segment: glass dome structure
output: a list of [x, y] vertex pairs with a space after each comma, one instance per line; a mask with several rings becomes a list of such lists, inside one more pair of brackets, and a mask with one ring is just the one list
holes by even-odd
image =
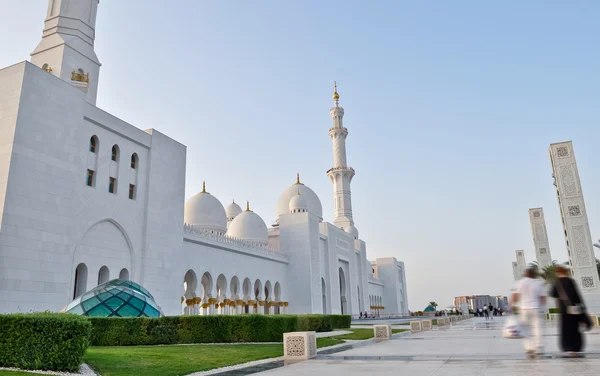
[[84, 316], [115, 317], [161, 317], [160, 309], [149, 292], [139, 284], [125, 279], [115, 279], [102, 284], [83, 294], [75, 299], [64, 308], [63, 312], [76, 314]]

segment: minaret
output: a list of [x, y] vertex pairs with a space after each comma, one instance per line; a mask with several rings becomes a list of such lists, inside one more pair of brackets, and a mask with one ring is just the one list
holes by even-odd
[[86, 101], [95, 105], [97, 93], [99, 72], [101, 65], [94, 51], [95, 25], [99, 0], [49, 0], [48, 9], [42, 39], [36, 48], [31, 54], [31, 62], [41, 68], [67, 82], [86, 93]]
[[333, 97], [335, 105], [330, 111], [331, 116], [333, 120], [333, 127], [328, 131], [333, 143], [334, 166], [326, 172], [333, 184], [334, 198], [334, 224], [358, 239], [358, 231], [354, 225], [354, 221], [352, 216], [351, 193], [350, 183], [355, 173], [353, 168], [347, 166], [346, 153], [346, 138], [348, 134], [348, 130], [343, 125], [344, 109], [339, 106], [339, 95], [337, 91], [337, 84], [334, 82], [334, 92]]

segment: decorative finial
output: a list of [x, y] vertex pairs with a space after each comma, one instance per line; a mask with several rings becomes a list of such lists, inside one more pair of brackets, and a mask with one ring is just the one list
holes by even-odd
[[200, 193], [209, 193], [207, 192], [206, 191], [206, 186], [205, 181], [203, 181], [202, 192]]
[[300, 179], [299, 173], [297, 173], [296, 185], [297, 184], [301, 184]]
[[233, 197], [232, 203], [235, 204], [235, 199]]
[[249, 205], [249, 201], [247, 201], [246, 210], [247, 211], [251, 211]]
[[337, 91], [337, 84], [335, 80], [334, 83], [334, 91], [333, 98], [337, 107], [339, 100], [340, 97]]

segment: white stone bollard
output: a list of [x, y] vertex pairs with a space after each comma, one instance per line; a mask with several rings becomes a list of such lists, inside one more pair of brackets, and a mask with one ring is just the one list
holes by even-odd
[[445, 325], [445, 319], [441, 317], [440, 317], [436, 319], [437, 323], [438, 326], [442, 326]]
[[374, 330], [374, 338], [377, 340], [386, 340], [391, 338], [392, 334], [392, 332], [391, 325], [387, 324], [378, 324], [380, 325], [375, 325], [373, 326]]
[[449, 317], [450, 321], [451, 322], [457, 322], [457, 318], [455, 316], [451, 316]]
[[427, 330], [431, 330], [432, 328], [432, 320], [422, 320], [421, 324], [422, 328], [423, 331]]
[[316, 334], [313, 330], [312, 332], [294, 332], [284, 333], [283, 343], [284, 341], [284, 360], [306, 360], [317, 356], [317, 351]]
[[411, 332], [418, 332], [422, 331], [422, 328], [421, 321], [412, 321], [411, 320], [410, 325]]

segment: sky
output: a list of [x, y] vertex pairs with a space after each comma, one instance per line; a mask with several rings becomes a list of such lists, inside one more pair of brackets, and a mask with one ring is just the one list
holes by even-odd
[[[207, 189], [226, 206], [232, 198], [249, 204], [269, 224], [275, 220], [275, 206], [282, 191], [295, 181], [295, 173], [322, 198], [325, 221], [333, 221], [332, 186], [325, 173], [333, 164], [330, 136], [333, 81], [337, 82], [349, 135], [347, 140], [348, 162], [357, 172], [352, 182], [353, 215], [370, 259], [392, 256], [406, 263], [409, 309], [422, 310], [432, 299], [442, 306], [450, 305], [454, 296], [477, 294], [507, 295], [513, 283], [512, 266], [516, 249], [525, 249], [527, 262], [536, 260], [527, 209], [544, 207], [552, 257], [559, 262], [568, 260], [548, 154], [549, 143], [573, 140], [593, 238], [600, 238], [600, 176], [597, 169], [600, 134], [600, 48], [600, 1], [482, 1], [296, 1], [104, 0], [100, 1], [96, 33], [96, 52], [102, 63], [97, 106], [142, 129], [154, 128], [187, 145], [186, 199], [198, 192], [206, 179]], [[0, 68], [27, 59], [40, 40], [47, 0], [0, 0]]]

